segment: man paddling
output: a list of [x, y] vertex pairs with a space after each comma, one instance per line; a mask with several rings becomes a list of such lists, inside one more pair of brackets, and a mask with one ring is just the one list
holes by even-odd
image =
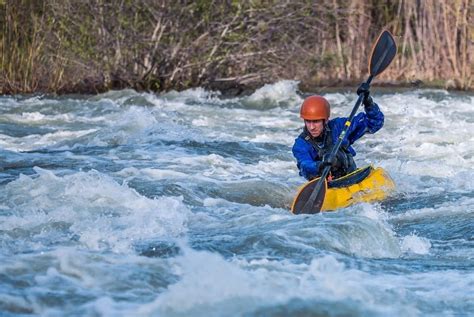
[[352, 172], [357, 168], [353, 158], [357, 154], [351, 145], [357, 140], [367, 133], [373, 134], [383, 127], [384, 120], [384, 116], [377, 105], [370, 96], [369, 85], [364, 83], [359, 86], [357, 93], [359, 95], [363, 95], [363, 101], [365, 113], [361, 112], [354, 117], [343, 142], [334, 158], [330, 160], [330, 153], [333, 147], [346, 124], [347, 118], [336, 118], [329, 121], [330, 111], [330, 106], [328, 101], [324, 97], [317, 95], [310, 96], [304, 100], [300, 110], [300, 116], [304, 121], [305, 125], [302, 132], [296, 139], [292, 149], [293, 154], [297, 161], [297, 166], [302, 176], [309, 180], [319, 177], [326, 166], [331, 166], [330, 175], [331, 178], [339, 178]]

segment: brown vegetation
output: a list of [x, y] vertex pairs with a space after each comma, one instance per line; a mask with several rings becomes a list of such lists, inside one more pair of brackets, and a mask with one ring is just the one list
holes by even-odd
[[372, 43], [382, 29], [389, 29], [396, 37], [400, 50], [394, 63], [377, 82], [395, 83], [399, 84], [422, 81], [464, 89], [473, 89], [472, 63], [473, 59], [472, 46], [473, 33], [470, 0], [396, 0], [252, 1], [199, 0], [195, 1], [145, 0], [0, 0], [0, 20], [2, 27], [0, 38], [0, 92], [5, 93], [52, 92], [94, 92], [130, 87], [140, 90], [162, 91], [200, 86], [224, 90], [254, 88], [266, 83], [287, 79], [300, 80], [302, 89], [310, 90], [322, 85], [334, 85], [363, 80], [367, 74], [366, 64]]

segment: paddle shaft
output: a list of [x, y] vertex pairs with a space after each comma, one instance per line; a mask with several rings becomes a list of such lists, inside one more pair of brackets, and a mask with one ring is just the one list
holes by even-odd
[[[344, 128], [339, 137], [330, 154], [330, 162], [335, 157], [339, 149], [345, 138], [347, 131], [351, 125], [351, 123], [361, 104], [364, 98], [364, 94], [360, 94], [353, 108], [351, 113], [347, 119]], [[323, 170], [319, 179], [312, 193], [302, 209], [302, 213], [313, 213], [313, 210], [312, 210], [314, 202], [320, 191], [327, 181], [326, 179], [330, 171], [331, 166], [326, 166]], [[370, 75], [366, 83], [370, 86], [370, 84], [374, 76]], [[319, 210], [314, 211], [319, 213], [322, 206], [322, 202], [319, 206]]]

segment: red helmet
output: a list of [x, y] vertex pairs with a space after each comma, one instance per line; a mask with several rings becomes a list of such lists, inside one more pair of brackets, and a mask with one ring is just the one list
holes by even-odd
[[312, 95], [314, 96], [307, 97], [302, 104], [300, 111], [300, 117], [306, 120], [319, 120], [321, 119], [328, 120], [330, 113], [330, 106], [328, 101], [324, 97], [317, 95]]

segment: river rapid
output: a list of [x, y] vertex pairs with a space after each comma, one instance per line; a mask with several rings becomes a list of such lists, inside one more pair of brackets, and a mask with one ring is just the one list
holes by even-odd
[[[371, 89], [385, 116], [385, 125], [378, 133], [365, 136], [355, 144], [357, 165], [383, 166], [397, 185], [395, 192], [384, 202], [355, 205], [335, 212], [312, 215], [293, 215], [288, 211], [294, 196], [305, 180], [299, 175], [290, 149], [303, 126], [298, 111], [303, 98], [295, 81], [283, 81], [261, 88], [248, 96], [226, 99], [215, 92], [198, 89], [163, 94], [139, 93], [132, 90], [113, 91], [95, 96], [2, 96], [0, 104], [0, 316], [474, 316], [474, 94], [425, 89], [401, 90]], [[355, 91], [341, 90], [323, 94], [332, 104], [332, 117], [348, 116], [356, 99]]]

